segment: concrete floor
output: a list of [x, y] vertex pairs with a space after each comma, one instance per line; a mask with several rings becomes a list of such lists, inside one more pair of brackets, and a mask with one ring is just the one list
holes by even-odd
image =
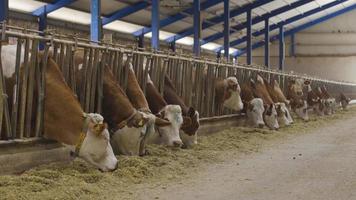
[[258, 153], [243, 156], [239, 158], [228, 158], [225, 162], [207, 167], [207, 169], [183, 183], [173, 183], [166, 186], [140, 190], [138, 195], [140, 199], [190, 200], [190, 199], [213, 200], [293, 200], [301, 199], [306, 200], [343, 200], [356, 199], [356, 116], [352, 118], [326, 127], [320, 127], [320, 129], [307, 134], [286, 138], [282, 141], [276, 141]]

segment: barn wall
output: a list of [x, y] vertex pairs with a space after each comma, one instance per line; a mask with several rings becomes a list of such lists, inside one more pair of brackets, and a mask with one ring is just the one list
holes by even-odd
[[[354, 21], [356, 18], [356, 11], [352, 11], [343, 15], [342, 15], [318, 25], [312, 27], [295, 35], [295, 57], [291, 56], [290, 51], [290, 37], [285, 37], [286, 47], [285, 51], [286, 55], [285, 70], [299, 72], [330, 79], [352, 81], [356, 82], [356, 26], [354, 26]], [[271, 44], [271, 62], [272, 66], [278, 66], [278, 41], [276, 41]], [[253, 62], [260, 65], [264, 64], [264, 51], [263, 47], [253, 51]], [[238, 59], [242, 63], [246, 62], [245, 56]]]

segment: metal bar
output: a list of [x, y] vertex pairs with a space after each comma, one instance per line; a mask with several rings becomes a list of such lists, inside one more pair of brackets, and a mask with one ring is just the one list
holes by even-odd
[[[304, 5], [308, 3], [313, 2], [313, 0], [301, 0], [285, 5], [287, 6], [280, 7], [267, 13], [257, 17], [253, 18], [252, 23], [252, 24], [256, 24], [264, 21], [265, 19], [270, 18], [283, 13], [289, 11], [298, 7]], [[237, 33], [245, 28], [248, 28], [248, 23], [247, 21], [243, 23], [241, 23], [239, 24], [231, 27], [230, 34]], [[223, 37], [223, 34], [221, 33], [217, 33], [202, 39], [206, 42], [210, 42], [214, 41]]]
[[151, 41], [151, 45], [153, 49], [158, 50], [159, 48], [159, 32], [160, 26], [159, 22], [160, 6], [160, 0], [152, 0], [151, 18], [152, 36]]
[[99, 42], [101, 39], [101, 31], [102, 27], [101, 22], [101, 0], [91, 0], [90, 8], [91, 12], [91, 18], [90, 31], [90, 35], [91, 41], [95, 42]]
[[[39, 8], [32, 12], [32, 15], [36, 16], [40, 16], [44, 14], [48, 14], [54, 11], [64, 7], [76, 1], [77, 0], [58, 0], [53, 4], [48, 4]], [[44, 7], [47, 7], [45, 10]]]
[[295, 34], [291, 34], [291, 44], [290, 51], [290, 55], [294, 57], [295, 55]]
[[[48, 7], [44, 6], [44, 14], [40, 15], [39, 18], [39, 22], [38, 20], [39, 26], [39, 31], [41, 31], [42, 33], [40, 33], [41, 36], [45, 36], [44, 35], [43, 33], [46, 29], [47, 27], [47, 19], [46, 8]], [[44, 42], [42, 41], [40, 41], [39, 48], [40, 50], [44, 50], [45, 46]]]
[[252, 64], [252, 45], [251, 47], [252, 41], [252, 34], [251, 36], [252, 30], [251, 32], [252, 26], [252, 21], [251, 10], [248, 10], [246, 14], [247, 26], [247, 36], [246, 34], [247, 38], [247, 64], [250, 65]]
[[224, 54], [226, 59], [229, 60], [229, 56], [230, 54], [229, 50], [230, 46], [230, 11], [229, 4], [230, 6], [229, 0], [224, 0]]
[[[285, 20], [277, 24], [274, 24], [269, 27], [270, 31], [272, 31], [278, 29], [280, 25], [286, 25], [297, 21], [304, 18], [320, 12], [327, 9], [331, 8], [347, 1], [348, 0], [340, 0], [338, 1], [334, 1], [330, 3], [326, 4], [316, 8], [303, 13], [292, 17]], [[241, 38], [240, 38], [231, 42], [230, 43], [231, 46], [235, 46], [241, 44], [246, 41], [247, 38], [245, 37]], [[265, 29], [263, 29], [253, 33], [253, 37], [257, 37], [265, 33]], [[217, 51], [218, 49], [214, 50]]]
[[[249, 4], [245, 4], [244, 6], [234, 9], [230, 11], [230, 18], [235, 17], [248, 11], [249, 10], [253, 9], [265, 4], [272, 2], [274, 0], [261, 0], [257, 1], [253, 1], [255, 2]], [[194, 33], [194, 27], [190, 27], [186, 29], [182, 31], [181, 31], [177, 34], [166, 39], [166, 43], [167, 41], [168, 43], [174, 40], [178, 40], [185, 37], [190, 35]], [[209, 23], [207, 22], [203, 22], [202, 25], [202, 30], [203, 30], [210, 27], [216, 25], [214, 24], [220, 23], [224, 21], [224, 15], [221, 15], [208, 19]]]
[[193, 23], [194, 25], [194, 38], [193, 51], [195, 56], [198, 57], [200, 56], [200, 46], [201, 28], [201, 24], [200, 7], [200, 0], [194, 0], [193, 6], [194, 8], [194, 19]]
[[[186, 14], [191, 15], [193, 14], [193, 7], [186, 9], [174, 15], [167, 17], [164, 19], [160, 20], [160, 27], [162, 28], [167, 26], [173, 23], [183, 19], [187, 17], [187, 15]], [[209, 0], [202, 3], [201, 2], [200, 8], [201, 6], [201, 10], [204, 10], [211, 7], [216, 5], [222, 2], [224, 0]], [[152, 28], [150, 27], [145, 27], [133, 33], [134, 36], [137, 36], [142, 34], [146, 34], [152, 31]], [[187, 13], [185, 14], [183, 13]]]
[[134, 4], [123, 8], [113, 13], [109, 16], [107, 17], [103, 17], [102, 21], [102, 25], [105, 25], [110, 23], [116, 20], [120, 19], [138, 11], [142, 10], [146, 8], [150, 5], [147, 1], [141, 1]]
[[269, 19], [266, 19], [265, 22], [265, 36], [264, 40], [265, 44], [264, 43], [265, 50], [264, 59], [264, 63], [267, 68], [270, 69], [270, 52], [269, 37], [270, 39], [269, 30]]
[[7, 21], [8, 17], [9, 6], [8, 1], [10, 0], [3, 0], [1, 1], [0, 2], [0, 22], [5, 21]]

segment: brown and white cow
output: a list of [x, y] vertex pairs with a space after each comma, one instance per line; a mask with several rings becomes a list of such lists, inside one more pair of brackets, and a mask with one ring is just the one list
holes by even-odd
[[259, 75], [257, 75], [256, 82], [252, 82], [253, 90], [255, 97], [261, 98], [263, 100], [265, 109], [264, 115], [263, 115], [265, 123], [270, 129], [279, 129], [279, 125], [277, 117], [277, 113], [276, 108], [272, 99], [268, 92], [267, 87], [263, 78]]
[[264, 79], [265, 84], [270, 95], [276, 107], [277, 114], [278, 120], [279, 125], [283, 126], [287, 126], [293, 123], [293, 120], [288, 109], [289, 103], [289, 102], [284, 95], [281, 89], [277, 80], [273, 79], [272, 78], [270, 83], [265, 79]]
[[194, 108], [186, 106], [186, 105], [183, 100], [177, 93], [177, 91], [172, 82], [168, 76], [169, 75], [165, 75], [164, 90], [164, 98], [168, 104], [178, 105], [181, 107], [182, 111], [183, 117], [188, 117], [191, 119], [191, 123], [188, 125], [182, 127], [181, 130], [180, 135], [183, 142], [184, 146], [189, 148], [196, 144], [197, 144], [197, 133], [200, 125], [199, 118], [199, 113]]
[[[58, 141], [71, 150], [76, 155], [82, 158], [102, 171], [112, 171], [116, 169], [118, 162], [113, 152], [110, 142], [110, 136], [103, 118], [101, 115], [92, 113], [88, 114], [84, 113], [78, 101], [72, 91], [65, 82], [57, 64], [56, 64], [52, 58], [48, 58], [46, 73], [46, 85], [44, 109], [44, 137]], [[2, 54], [6, 54], [10, 50], [8, 60], [15, 60], [15, 53], [10, 51], [16, 51], [16, 48], [5, 48], [2, 49]], [[4, 68], [15, 68], [12, 62], [5, 62], [2, 63]], [[8, 83], [15, 83], [10, 79], [15, 79], [15, 73], [10, 77], [6, 77], [9, 79]], [[13, 87], [13, 85], [8, 85], [8, 87]]]
[[263, 102], [264, 101], [260, 98], [255, 98], [253, 90], [254, 84], [254, 80], [249, 80], [251, 81], [242, 84], [241, 87], [241, 98], [243, 102], [244, 106], [244, 111], [246, 112], [247, 118], [247, 125], [254, 127], [264, 128], [265, 123], [263, 118], [263, 114], [265, 110]]
[[322, 97], [322, 93], [320, 87], [319, 87], [315, 90], [314, 91], [311, 87], [311, 82], [309, 81], [305, 81], [305, 86], [307, 89], [307, 99], [308, 107], [309, 107], [313, 108], [314, 112], [318, 115], [320, 116], [324, 115], [325, 104], [325, 100]]
[[351, 100], [351, 99], [346, 97], [344, 94], [344, 93], [341, 92], [340, 95], [340, 100], [341, 106], [343, 110], [347, 110], [348, 105]]
[[325, 110], [324, 112], [326, 115], [330, 115], [335, 113], [336, 111], [336, 107], [337, 107], [336, 103], [336, 99], [331, 96], [328, 91], [325, 85], [324, 84], [321, 88], [321, 90], [323, 97], [325, 100]]
[[293, 80], [289, 80], [288, 85], [287, 94], [287, 98], [290, 102], [291, 109], [296, 113], [298, 117], [306, 121], [309, 120], [308, 110], [307, 100], [306, 102], [306, 97], [304, 97], [303, 92], [304, 84], [304, 80], [302, 79], [291, 79]]
[[224, 107], [235, 111], [239, 111], [243, 109], [243, 104], [240, 96], [241, 90], [241, 89], [236, 77], [229, 77], [225, 79], [217, 79], [216, 83], [215, 84], [215, 102], [217, 109], [222, 109], [222, 107]]
[[[146, 112], [149, 115], [155, 118], [159, 118], [160, 117], [170, 122], [167, 126], [156, 127], [156, 132], [158, 133], [152, 138], [156, 138], [152, 141], [158, 141], [163, 145], [179, 147], [183, 145], [183, 143], [179, 135], [179, 131], [182, 124], [183, 124], [183, 120], [181, 108], [177, 105], [172, 105], [161, 107], [158, 117], [152, 114], [149, 105], [139, 84], [134, 71], [131, 63], [129, 63], [128, 79], [128, 83], [126, 92], [128, 96], [130, 101], [136, 109]], [[147, 136], [152, 139], [151, 135]], [[150, 84], [153, 82], [149, 80]], [[153, 92], [151, 90], [148, 92]], [[156, 137], [161, 137], [159, 139]], [[152, 87], [148, 88], [152, 89]]]

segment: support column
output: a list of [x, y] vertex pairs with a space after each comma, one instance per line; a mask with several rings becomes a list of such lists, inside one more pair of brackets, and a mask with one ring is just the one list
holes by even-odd
[[200, 7], [200, 0], [194, 0], [193, 6], [194, 8], [193, 16], [194, 14], [194, 38], [193, 51], [195, 56], [199, 57], [200, 55], [200, 46], [201, 28], [201, 24]]
[[155, 50], [159, 50], [159, 39], [160, 19], [159, 15], [160, 11], [160, 0], [152, 0], [151, 18], [152, 35], [151, 42], [151, 47]]
[[176, 43], [174, 39], [169, 45], [172, 52], [176, 52]]
[[252, 64], [252, 33], [251, 28], [252, 30], [252, 24], [251, 9], [249, 9], [246, 14], [247, 15], [246, 20], [247, 18], [247, 45], [246, 49], [247, 53], [247, 64], [250, 65]]
[[141, 35], [137, 37], [138, 41], [138, 47], [140, 48], [144, 48], [144, 34], [141, 34]]
[[4, 21], [5, 19], [7, 22], [8, 16], [8, 11], [9, 9], [8, 4], [8, 0], [1, 0], [0, 3], [0, 22]]
[[90, 37], [91, 41], [95, 42], [99, 42], [101, 39], [101, 34], [102, 28], [101, 23], [101, 0], [91, 0], [91, 18], [90, 33]]
[[264, 63], [267, 68], [269, 69], [270, 67], [270, 51], [269, 38], [270, 40], [269, 31], [270, 33], [269, 24], [269, 19], [265, 19], [265, 39], [264, 37], [265, 44], [264, 42], [265, 46]]
[[284, 27], [282, 24], [279, 28], [279, 70], [283, 71], [284, 70], [285, 54], [285, 50], [284, 33]]
[[[43, 7], [44, 11], [38, 18], [39, 27], [39, 31], [44, 32], [46, 30], [47, 26], [47, 6], [45, 6]], [[45, 44], [42, 40], [39, 44], [39, 50], [44, 50], [45, 46]], [[44, 33], [40, 33], [41, 36], [44, 36]]]
[[230, 35], [230, 13], [229, 4], [229, 0], [224, 0], [224, 54], [225, 58], [229, 61], [230, 53], [229, 55], [230, 41], [229, 37]]
[[294, 58], [295, 54], [295, 34], [292, 34], [291, 37], [291, 47], [290, 52], [291, 56], [293, 56]]

